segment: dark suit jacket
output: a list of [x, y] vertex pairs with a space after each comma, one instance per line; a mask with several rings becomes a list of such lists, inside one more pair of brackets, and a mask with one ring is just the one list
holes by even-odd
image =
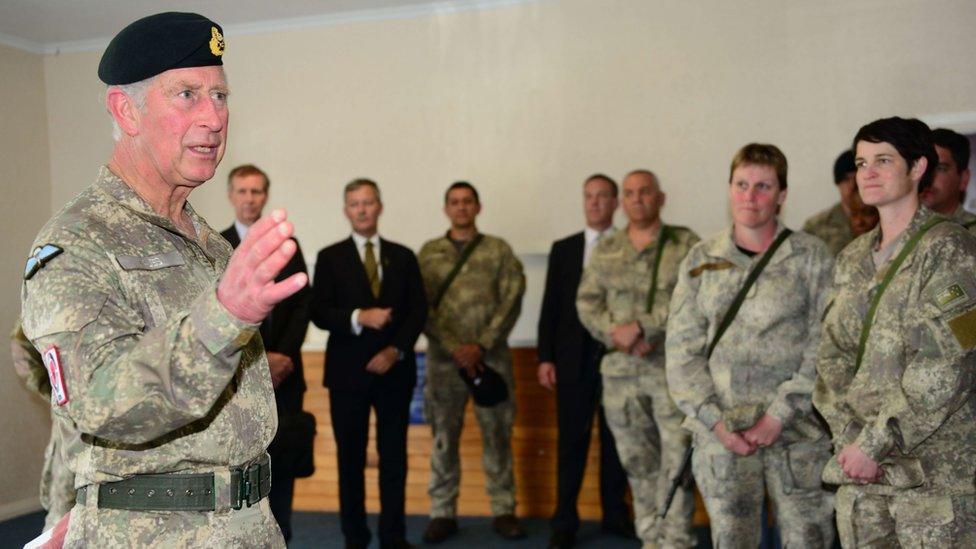
[[[306, 334], [309, 321], [308, 306], [311, 296], [311, 289], [307, 286], [300, 291], [278, 304], [260, 326], [260, 332], [266, 351], [282, 353], [290, 357], [296, 369], [275, 389], [276, 402], [279, 414], [301, 410], [302, 396], [306, 388], [304, 377], [301, 350]], [[279, 281], [299, 272], [308, 272], [300, 247], [275, 280]], [[241, 243], [234, 226], [232, 225], [220, 234], [235, 248]]]
[[[416, 359], [413, 349], [426, 320], [427, 303], [418, 263], [414, 253], [404, 246], [384, 239], [380, 239], [380, 259], [382, 273], [380, 297], [374, 298], [370, 289], [365, 269], [354, 241], [351, 237], [321, 250], [318, 254], [314, 278], [311, 317], [316, 326], [329, 332], [326, 354], [326, 366], [324, 384], [331, 389], [361, 390], [380, 377], [398, 385], [413, 387], [416, 381]], [[351, 318], [353, 310], [374, 307], [392, 307], [392, 322], [379, 331], [364, 327], [359, 336], [352, 333]], [[366, 371], [365, 366], [376, 353], [391, 344], [404, 353], [404, 358], [396, 363], [384, 376], [378, 376]]]
[[584, 376], [594, 375], [598, 369], [600, 357], [604, 351], [603, 346], [592, 338], [579, 321], [576, 305], [577, 289], [582, 276], [585, 245], [585, 235], [581, 232], [553, 243], [549, 256], [545, 288], [538, 326], [538, 357], [540, 362], [555, 362], [557, 371], [557, 383], [578, 381]]

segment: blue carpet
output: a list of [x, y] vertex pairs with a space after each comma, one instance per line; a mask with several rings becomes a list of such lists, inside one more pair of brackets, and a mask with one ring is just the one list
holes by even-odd
[[[523, 523], [530, 535], [525, 539], [514, 542], [503, 540], [492, 531], [489, 517], [464, 517], [459, 519], [459, 531], [457, 535], [436, 547], [445, 549], [458, 548], [470, 549], [481, 548], [534, 548], [545, 547], [550, 534], [548, 520], [535, 518], [523, 519]], [[295, 549], [343, 548], [343, 541], [337, 513], [309, 512], [296, 512], [293, 517], [294, 536], [288, 547]], [[39, 534], [43, 525], [44, 515], [41, 511], [0, 522], [0, 547], [19, 547]], [[578, 535], [578, 548], [620, 549], [637, 549], [641, 544], [635, 540], [627, 540], [602, 534], [598, 522], [583, 522]], [[428, 520], [427, 516], [407, 516], [408, 540], [421, 545], [420, 539]], [[699, 541], [698, 547], [709, 549], [708, 528], [696, 528]], [[370, 515], [370, 527], [375, 530], [377, 516]], [[379, 547], [375, 537], [371, 547]]]

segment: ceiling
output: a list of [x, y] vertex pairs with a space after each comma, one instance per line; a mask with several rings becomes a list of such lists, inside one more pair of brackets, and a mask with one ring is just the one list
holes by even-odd
[[481, 9], [519, 3], [523, 0], [276, 0], [0, 0], [0, 43], [37, 53], [92, 50], [103, 48], [113, 35], [130, 22], [147, 15], [164, 11], [191, 11], [201, 13], [220, 23], [228, 34], [243, 34], [292, 26], [314, 26], [361, 20], [412, 17], [426, 14]]

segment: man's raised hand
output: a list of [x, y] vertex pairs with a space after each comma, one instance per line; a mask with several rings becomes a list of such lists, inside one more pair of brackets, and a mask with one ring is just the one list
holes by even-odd
[[297, 250], [297, 246], [290, 238], [293, 233], [293, 227], [283, 209], [276, 209], [269, 216], [263, 217], [253, 224], [245, 237], [232, 256], [217, 288], [217, 299], [233, 315], [241, 320], [255, 324], [261, 322], [271, 311], [275, 305], [297, 292], [307, 284], [308, 280], [306, 273], [297, 273], [280, 282], [274, 280]]

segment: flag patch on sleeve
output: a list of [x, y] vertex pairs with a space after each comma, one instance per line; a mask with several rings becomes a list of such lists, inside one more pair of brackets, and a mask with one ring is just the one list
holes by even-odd
[[62, 406], [69, 401], [68, 391], [64, 380], [64, 376], [60, 358], [58, 346], [52, 345], [45, 350], [42, 356], [44, 364], [50, 380], [52, 401], [59, 406]]

